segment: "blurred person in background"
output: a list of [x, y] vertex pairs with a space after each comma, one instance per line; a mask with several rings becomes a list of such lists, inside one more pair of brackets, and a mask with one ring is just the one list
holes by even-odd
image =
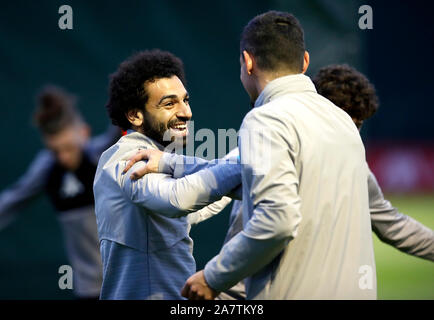
[[121, 135], [120, 130], [112, 126], [103, 134], [94, 138], [90, 138], [90, 128], [84, 121], [75, 106], [75, 97], [55, 86], [47, 86], [37, 95], [37, 105], [33, 117], [34, 122], [40, 133], [46, 148], [38, 153], [23, 176], [15, 183], [0, 194], [0, 230], [11, 223], [17, 216], [25, 205], [29, 205], [34, 198], [45, 193], [56, 210], [59, 223], [63, 232], [66, 253], [73, 270], [73, 291], [78, 299], [91, 299], [98, 298], [102, 280], [102, 267], [99, 250], [93, 194], [93, 181], [96, 170], [97, 163], [102, 152], [118, 140]]
[[[434, 231], [406, 215], [401, 213], [388, 201], [384, 197], [381, 189], [373, 173], [369, 169], [368, 176], [369, 197], [372, 228], [380, 240], [404, 252], [427, 260], [434, 261]], [[313, 81], [319, 93], [347, 112], [353, 120], [360, 132], [364, 121], [370, 118], [378, 110], [378, 100], [374, 86], [369, 81], [364, 75], [348, 65], [330, 65], [320, 69], [313, 79]]]

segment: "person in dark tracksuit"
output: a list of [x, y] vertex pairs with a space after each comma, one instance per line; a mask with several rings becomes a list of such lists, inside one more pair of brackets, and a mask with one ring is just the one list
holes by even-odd
[[102, 267], [99, 249], [97, 228], [94, 208], [93, 181], [98, 161], [102, 152], [116, 142], [121, 136], [121, 131], [113, 126], [101, 135], [91, 138], [89, 128], [76, 109], [74, 97], [63, 90], [52, 85], [42, 90], [37, 99], [37, 106], [34, 116], [35, 123], [47, 148], [38, 153], [23, 176], [11, 186], [0, 193], [0, 230], [10, 224], [19, 213], [21, 209], [39, 195], [45, 193], [56, 210], [59, 223], [63, 232], [66, 252], [73, 271], [73, 290], [77, 298], [97, 298], [100, 292], [102, 277]]

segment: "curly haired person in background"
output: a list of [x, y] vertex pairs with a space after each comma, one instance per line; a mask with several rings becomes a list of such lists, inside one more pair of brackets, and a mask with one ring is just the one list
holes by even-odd
[[[373, 230], [382, 241], [391, 245], [400, 250], [409, 254], [429, 260], [434, 261], [434, 232], [413, 219], [399, 212], [389, 201], [385, 200], [383, 194], [373, 173], [369, 169], [369, 175], [368, 179], [371, 221]], [[321, 68], [313, 79], [313, 81], [319, 93], [341, 108], [349, 114], [360, 131], [364, 121], [370, 118], [378, 110], [378, 98], [374, 87], [365, 76], [350, 66], [345, 64], [341, 65], [331, 65]]]

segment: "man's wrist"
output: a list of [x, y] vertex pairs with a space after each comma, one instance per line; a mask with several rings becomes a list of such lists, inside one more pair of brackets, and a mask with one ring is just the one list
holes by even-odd
[[212, 287], [208, 282], [205, 277], [204, 273], [204, 269], [197, 274], [201, 274], [206, 287], [212, 292], [213, 298], [214, 299], [217, 295], [218, 297], [219, 292]]
[[172, 154], [165, 152], [163, 152], [163, 154], [160, 159], [158, 165], [158, 172], [163, 173], [172, 174], [173, 172], [171, 165], [172, 158], [171, 156]]
[[159, 161], [158, 168], [158, 172], [168, 174], [174, 176], [177, 166], [183, 165], [184, 161], [184, 157], [185, 156], [174, 153], [163, 152], [163, 154], [160, 159]]
[[218, 285], [216, 277], [214, 276], [214, 272], [212, 271], [212, 267], [208, 266], [212, 263], [213, 258], [212, 260], [208, 262], [203, 271], [204, 278], [209, 288], [210, 288], [215, 292], [219, 292], [223, 291], [218, 289]]

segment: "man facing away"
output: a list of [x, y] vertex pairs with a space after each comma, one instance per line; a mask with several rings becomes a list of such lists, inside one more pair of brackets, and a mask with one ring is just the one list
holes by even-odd
[[38, 153], [25, 174], [13, 185], [0, 194], [0, 227], [4, 227], [13, 221], [23, 207], [29, 204], [34, 198], [43, 193], [47, 194], [58, 214], [57, 217], [63, 232], [66, 253], [73, 270], [73, 289], [76, 296], [84, 299], [95, 298], [99, 296], [102, 279], [102, 266], [99, 250], [95, 215], [94, 211], [93, 184], [93, 179], [99, 157], [103, 151], [115, 142], [121, 135], [120, 130], [112, 126], [103, 134], [94, 138], [90, 139], [90, 130], [75, 107], [75, 98], [60, 88], [52, 86], [48, 86], [39, 93], [37, 100], [37, 107], [34, 114], [34, 121], [40, 132], [46, 148]]
[[189, 103], [189, 95], [184, 86], [185, 82], [182, 62], [170, 53], [157, 50], [140, 52], [123, 62], [111, 77], [109, 101], [107, 107], [112, 122], [127, 131], [127, 135], [121, 138], [117, 143], [102, 154], [95, 177], [94, 189], [97, 221], [103, 267], [103, 281], [100, 299], [182, 299], [180, 289], [188, 277], [196, 271], [195, 262], [192, 255], [192, 241], [188, 234], [190, 228], [185, 215], [194, 212], [223, 197], [241, 183], [240, 165], [236, 163], [220, 163], [193, 174], [188, 174], [189, 164], [184, 165], [185, 176], [175, 180], [171, 175], [158, 173], [149, 174], [141, 179], [132, 179], [131, 173], [143, 166], [143, 162], [136, 164], [124, 174], [127, 160], [140, 149], [164, 150], [174, 144], [185, 144], [188, 132], [187, 123], [192, 115]]
[[[401, 212], [384, 198], [382, 191], [373, 173], [368, 169], [367, 184], [368, 182], [369, 205], [372, 229], [380, 240], [404, 252], [434, 262], [434, 231]], [[318, 73], [312, 78], [318, 92], [348, 113], [359, 130], [361, 130], [362, 124], [376, 112], [378, 107], [378, 100], [374, 87], [364, 75], [348, 65], [330, 65], [320, 69]], [[230, 215], [229, 227], [224, 243], [228, 242], [232, 237], [242, 230], [242, 202], [235, 199]], [[217, 214], [231, 202], [231, 198], [225, 197], [220, 201], [216, 202], [213, 207], [209, 206], [199, 211], [199, 215], [189, 215], [189, 221], [193, 224], [197, 224]], [[219, 295], [217, 299], [245, 299], [245, 289], [244, 282], [242, 281], [233, 287]]]
[[[302, 29], [295, 17], [287, 13], [272, 11], [253, 18], [243, 30], [240, 46], [241, 60], [241, 81], [256, 107], [245, 116], [240, 130], [248, 131], [248, 140], [241, 133], [239, 143], [242, 168], [243, 210], [243, 229], [224, 245], [220, 253], [209, 262], [203, 270], [190, 277], [183, 289], [183, 295], [190, 298], [214, 297], [246, 277], [247, 299], [376, 299], [376, 274], [369, 213], [368, 192], [366, 177], [365, 151], [359, 134], [350, 117], [328, 100], [318, 94], [311, 80], [304, 75], [309, 63], [309, 57], [305, 49]], [[261, 133], [270, 142], [270, 150], [258, 160], [258, 156], [261, 152]]]

